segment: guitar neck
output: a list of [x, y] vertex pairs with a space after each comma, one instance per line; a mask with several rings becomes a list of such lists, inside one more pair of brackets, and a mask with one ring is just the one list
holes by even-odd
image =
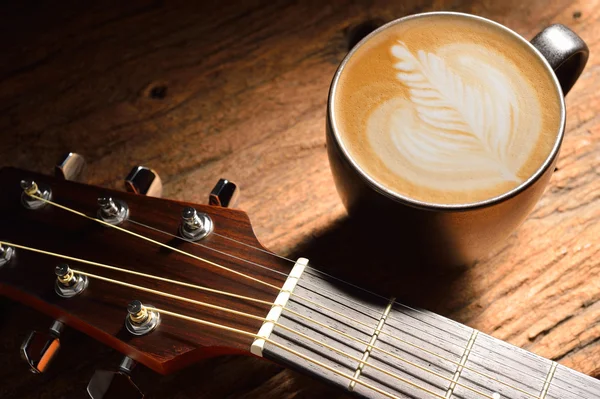
[[[600, 382], [438, 315], [397, 303], [394, 299], [381, 297], [307, 267], [305, 259], [297, 262], [288, 276], [289, 260], [272, 254], [259, 246], [246, 215], [237, 211], [118, 193], [9, 168], [0, 170], [5, 187], [0, 193], [3, 222], [0, 227], [0, 280], [0, 293], [24, 302], [100, 340], [160, 373], [169, 373], [208, 355], [250, 352], [318, 377], [364, 398], [438, 398], [591, 399], [600, 397]], [[211, 218], [215, 231], [200, 243], [176, 235], [188, 226], [179, 217], [183, 206]], [[111, 195], [127, 205], [127, 219], [117, 226], [102, 220], [95, 198]], [[50, 199], [25, 193], [19, 183], [24, 179], [37, 182]], [[129, 303], [146, 304], [146, 312], [130, 310]], [[41, 201], [41, 207], [31, 208], [27, 201]], [[44, 349], [42, 368], [47, 364], [45, 354], [52, 351]], [[89, 284], [80, 284], [83, 275], [90, 279]], [[28, 360], [33, 369], [38, 368], [38, 361]], [[159, 325], [150, 323], [162, 314]], [[65, 267], [72, 273], [61, 274]]]
[[590, 377], [431, 312], [412, 308], [348, 285], [310, 268], [305, 268], [279, 317], [276, 313], [276, 322], [261, 351], [252, 350], [258, 355], [326, 381], [363, 398], [485, 398], [590, 399], [600, 397], [600, 382]]

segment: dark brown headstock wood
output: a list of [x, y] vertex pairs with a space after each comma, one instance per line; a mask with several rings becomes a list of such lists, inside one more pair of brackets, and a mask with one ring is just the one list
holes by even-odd
[[[146, 273], [270, 301], [275, 299], [277, 290], [258, 284], [191, 258], [49, 205], [39, 210], [27, 210], [21, 203], [20, 180], [27, 179], [46, 184], [52, 188], [53, 201], [92, 216], [97, 215], [97, 197], [107, 194], [126, 202], [129, 207], [130, 219], [176, 235], [183, 206], [191, 206], [211, 216], [217, 233], [254, 247], [262, 248], [254, 234], [249, 219], [244, 212], [224, 208], [192, 204], [119, 192], [73, 182], [57, 180], [51, 177], [12, 168], [2, 168], [0, 172], [0, 240]], [[9, 263], [0, 268], [0, 294], [29, 305], [85, 333], [156, 371], [165, 374], [185, 366], [203, 357], [228, 353], [247, 353], [253, 339], [163, 315], [159, 328], [145, 336], [133, 336], [127, 332], [124, 325], [127, 304], [134, 299], [171, 311], [256, 333], [261, 322], [92, 279], [87, 289], [79, 296], [69, 299], [60, 298], [54, 291], [55, 276], [54, 267], [63, 260], [18, 249]], [[268, 311], [267, 306], [73, 262], [67, 262], [72, 268], [264, 317]], [[127, 229], [275, 285], [280, 286], [284, 276], [222, 254], [142, 227], [127, 221], [120, 226]], [[284, 273], [290, 272], [291, 264], [274, 256], [213, 234], [200, 242], [204, 245]]]

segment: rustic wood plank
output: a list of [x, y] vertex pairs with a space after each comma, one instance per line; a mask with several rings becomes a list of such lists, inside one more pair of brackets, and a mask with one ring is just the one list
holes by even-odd
[[[262, 243], [281, 254], [302, 256], [342, 276], [406, 299], [413, 304], [433, 310], [597, 378], [600, 374], [600, 268], [598, 264], [600, 227], [599, 184], [600, 119], [597, 115], [600, 94], [598, 61], [600, 8], [598, 1], [438, 1], [304, 2], [264, 1], [163, 3], [147, 0], [89, 3], [7, 2], [0, 7], [4, 17], [0, 93], [0, 163], [47, 173], [57, 157], [65, 151], [79, 151], [89, 160], [89, 183], [120, 189], [121, 179], [135, 163], [156, 167], [165, 182], [165, 197], [202, 203], [218, 177], [228, 177], [242, 187], [240, 207], [248, 212]], [[570, 26], [588, 42], [592, 55], [587, 68], [567, 99], [567, 132], [556, 171], [545, 195], [528, 220], [488, 258], [463, 273], [411, 270], [395, 256], [364, 256], [369, 247], [359, 229], [347, 220], [330, 178], [324, 144], [324, 120], [327, 89], [334, 70], [347, 49], [346, 30], [368, 19], [390, 20], [410, 13], [436, 9], [449, 9], [479, 14], [504, 24], [529, 38], [548, 24], [558, 22]], [[67, 334], [63, 354], [46, 377], [29, 375], [16, 350], [30, 327], [45, 328], [51, 321], [21, 306], [2, 299], [0, 362], [1, 398], [61, 397], [79, 399], [96, 366], [116, 365], [119, 356], [78, 333]], [[146, 369], [137, 371], [138, 382], [152, 397], [205, 398], [224, 397], [265, 398], [296, 397], [342, 397], [341, 393], [299, 375], [257, 360], [227, 357], [201, 363], [174, 376], [158, 378]], [[371, 274], [387, 277], [388, 287]]]

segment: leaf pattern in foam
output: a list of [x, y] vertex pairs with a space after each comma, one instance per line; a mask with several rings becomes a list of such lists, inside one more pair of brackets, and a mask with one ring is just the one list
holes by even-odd
[[[447, 167], [463, 168], [467, 160], [474, 157], [487, 160], [505, 181], [521, 181], [516, 175], [520, 166], [511, 164], [508, 154], [516, 127], [514, 112], [516, 101], [514, 94], [505, 84], [506, 80], [500, 72], [490, 65], [488, 72], [489, 79], [477, 86], [467, 84], [460, 75], [447, 65], [444, 60], [435, 54], [419, 50], [415, 56], [402, 41], [398, 41], [391, 49], [392, 54], [400, 61], [393, 65], [399, 71], [396, 76], [409, 90], [410, 98], [419, 118], [427, 127], [411, 134], [419, 134], [422, 140], [428, 134], [428, 143], [443, 140], [438, 147], [440, 157], [445, 158]], [[405, 135], [410, 133], [403, 129]]]

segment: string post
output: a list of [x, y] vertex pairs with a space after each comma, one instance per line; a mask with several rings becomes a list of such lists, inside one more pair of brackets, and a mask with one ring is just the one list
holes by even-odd
[[46, 205], [47, 201], [51, 200], [51, 191], [48, 187], [42, 186], [44, 187], [39, 186], [35, 181], [31, 180], [21, 180], [20, 185], [23, 191], [21, 197], [22, 204], [29, 209], [38, 209]]
[[157, 311], [148, 309], [153, 307], [152, 305], [144, 306], [140, 300], [133, 300], [127, 305], [126, 328], [131, 334], [139, 336], [148, 334], [158, 326], [160, 322], [160, 315]]
[[55, 292], [60, 296], [64, 298], [71, 298], [80, 294], [87, 288], [89, 282], [87, 276], [78, 274], [63, 262], [55, 267], [55, 273], [57, 277], [55, 284]]
[[207, 214], [198, 212], [192, 207], [185, 207], [182, 212], [182, 219], [179, 230], [181, 236], [186, 239], [193, 241], [198, 241], [209, 235], [213, 230], [213, 223], [211, 219]]
[[14, 254], [14, 250], [12, 247], [1, 244], [0, 245], [0, 267], [8, 263], [11, 259]]
[[97, 199], [99, 207], [98, 214], [98, 218], [110, 224], [117, 225], [123, 222], [128, 217], [129, 211], [126, 203], [120, 200], [114, 199], [109, 196], [104, 196]]
[[36, 194], [38, 194], [39, 190], [38, 186], [37, 185], [34, 181], [30, 180], [21, 180], [20, 184], [22, 189], [25, 193], [26, 194], [30, 196]]
[[149, 315], [146, 307], [142, 305], [141, 301], [135, 300], [128, 304], [127, 310], [130, 318], [134, 324], [141, 324], [148, 319]]
[[65, 286], [69, 287], [76, 283], [76, 278], [73, 272], [67, 264], [63, 263], [55, 266], [55, 273], [59, 282]]

